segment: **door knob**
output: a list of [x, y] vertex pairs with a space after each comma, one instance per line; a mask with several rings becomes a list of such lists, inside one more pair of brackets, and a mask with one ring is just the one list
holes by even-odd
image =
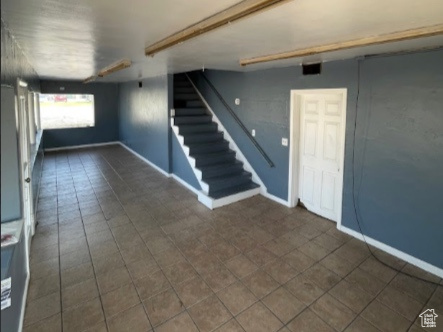
[[27, 183], [30, 183], [31, 181], [31, 177], [30, 179], [29, 177], [25, 179], [26, 184]]

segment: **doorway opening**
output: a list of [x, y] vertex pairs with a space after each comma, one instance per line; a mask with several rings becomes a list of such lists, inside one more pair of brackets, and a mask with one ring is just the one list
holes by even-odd
[[346, 122], [346, 112], [347, 88], [337, 89], [291, 90], [290, 127], [290, 143], [288, 196], [289, 206], [295, 206], [300, 201], [309, 211], [341, 224], [343, 185], [344, 157]]

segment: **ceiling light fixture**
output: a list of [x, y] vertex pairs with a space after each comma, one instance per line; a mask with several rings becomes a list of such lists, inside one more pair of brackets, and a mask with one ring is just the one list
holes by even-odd
[[292, 1], [290, 0], [246, 0], [213, 15], [203, 20], [184, 29], [165, 38], [145, 48], [145, 56], [151, 56], [165, 49], [215, 29], [234, 22], [238, 20], [258, 13], [285, 2]]
[[99, 77], [103, 77], [120, 70], [122, 70], [131, 66], [132, 64], [131, 60], [125, 59], [123, 59], [108, 66], [99, 71], [98, 75]]
[[443, 34], [443, 26], [442, 24], [436, 25], [386, 34], [339, 42], [311, 47], [286, 52], [240, 60], [240, 65], [245, 66], [260, 63], [308, 56], [323, 53], [361, 47], [376, 45], [393, 42], [399, 42], [414, 39], [434, 36]]
[[97, 76], [91, 76], [87, 78], [82, 82], [85, 84], [90, 83], [96, 80], [97, 78]]

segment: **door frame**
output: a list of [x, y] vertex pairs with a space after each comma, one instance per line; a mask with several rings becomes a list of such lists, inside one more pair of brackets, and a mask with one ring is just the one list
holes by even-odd
[[[30, 250], [31, 239], [35, 232], [35, 226], [33, 210], [32, 188], [32, 184], [26, 181], [27, 178], [31, 179], [32, 173], [31, 148], [31, 144], [29, 128], [29, 116], [30, 110], [29, 105], [28, 84], [18, 78], [16, 88], [16, 115], [19, 144], [20, 176], [20, 184], [22, 203], [22, 215], [24, 226], [24, 231], [26, 242], [27, 254], [29, 254]], [[26, 173], [23, 168], [24, 159], [26, 159], [27, 167]], [[22, 104], [21, 100], [23, 100], [23, 108]], [[27, 194], [27, 200], [25, 199]]]
[[290, 207], [295, 207], [298, 203], [300, 196], [299, 190], [301, 173], [300, 172], [300, 165], [301, 161], [300, 154], [301, 149], [300, 146], [301, 119], [301, 98], [303, 95], [310, 94], [341, 93], [343, 97], [342, 109], [343, 115], [343, 127], [341, 135], [342, 136], [341, 157], [342, 159], [340, 163], [342, 171], [341, 192], [339, 206], [339, 213], [337, 223], [337, 227], [341, 226], [342, 212], [343, 183], [344, 179], [344, 160], [346, 129], [347, 92], [347, 88], [334, 88], [330, 89], [296, 89], [290, 91], [290, 126], [289, 139], [290, 143], [289, 148], [289, 167], [288, 190], [288, 203]]

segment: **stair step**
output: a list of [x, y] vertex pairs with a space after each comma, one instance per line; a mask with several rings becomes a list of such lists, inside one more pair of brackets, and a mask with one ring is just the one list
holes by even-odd
[[177, 94], [188, 93], [195, 93], [195, 89], [191, 86], [192, 87], [174, 87], [174, 94], [177, 93]]
[[197, 154], [191, 155], [196, 161], [196, 167], [199, 168], [203, 166], [209, 165], [213, 165], [221, 163], [226, 163], [231, 162], [235, 160], [235, 152], [230, 150], [226, 151], [225, 151], [217, 153], [211, 153]]
[[207, 115], [206, 109], [204, 108], [176, 108], [175, 111], [175, 116], [183, 116], [202, 115]]
[[229, 142], [228, 142], [224, 140], [219, 140], [221, 141], [217, 141], [208, 143], [198, 143], [188, 144], [187, 146], [189, 147], [191, 155], [201, 153], [206, 153], [226, 151], [229, 150]]
[[200, 169], [202, 173], [202, 179], [204, 180], [208, 180], [215, 177], [221, 176], [227, 174], [241, 173], [243, 170], [243, 163], [237, 160], [233, 160], [235, 161], [227, 163], [214, 165], [200, 167]]
[[174, 82], [174, 88], [193, 88], [192, 84], [187, 81], [181, 81], [177, 82]]
[[225, 197], [249, 190], [258, 188], [260, 186], [254, 183], [255, 182], [249, 181], [251, 182], [245, 184], [228, 188], [210, 193], [209, 196], [215, 199], [217, 199]]
[[179, 134], [182, 135], [197, 133], [217, 132], [217, 124], [213, 122], [209, 123], [197, 124], [186, 124], [180, 125], [178, 126], [179, 130]]
[[187, 134], [184, 138], [184, 144], [186, 145], [194, 143], [203, 143], [212, 142], [216, 141], [223, 140], [223, 133], [221, 132], [212, 132], [210, 133], [203, 133]]
[[196, 108], [196, 107], [198, 108], [205, 107], [204, 103], [200, 100], [189, 100], [191, 101], [186, 101], [185, 103], [186, 107], [192, 108]]
[[224, 175], [210, 179], [205, 181], [209, 186], [209, 194], [225, 189], [242, 185], [251, 182], [251, 173], [244, 171], [237, 174], [230, 174]]
[[208, 123], [212, 123], [212, 116], [208, 115], [185, 116], [177, 116], [177, 114], [174, 118], [174, 125], [189, 124]]
[[174, 100], [185, 100], [187, 101], [200, 100], [199, 95], [195, 93], [174, 93]]

